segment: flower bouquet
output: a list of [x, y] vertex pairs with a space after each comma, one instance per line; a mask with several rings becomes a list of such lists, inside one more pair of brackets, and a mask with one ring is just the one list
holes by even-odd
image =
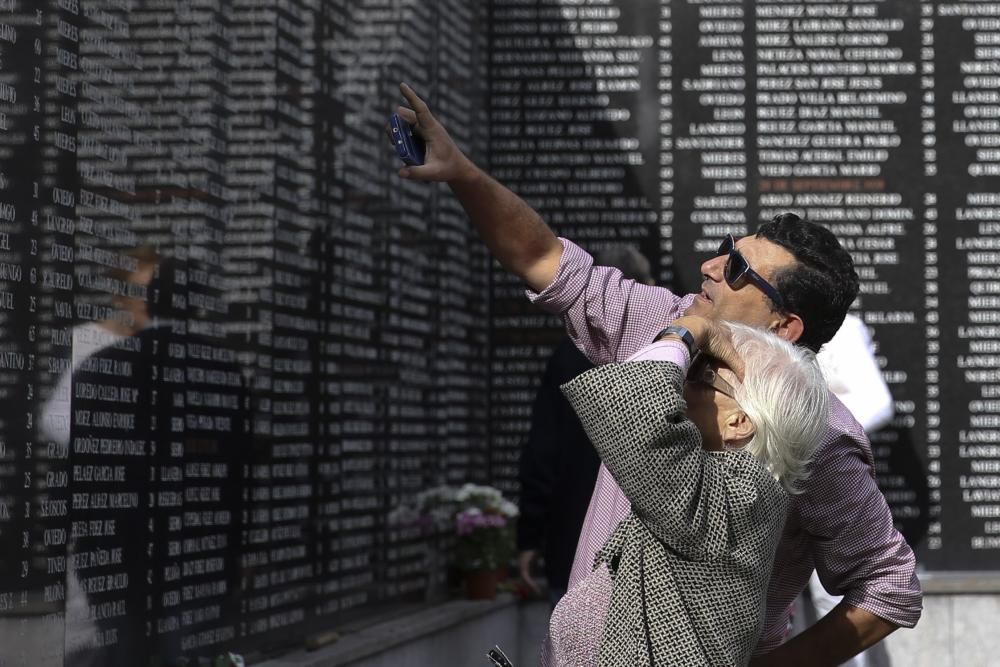
[[452, 564], [463, 572], [468, 596], [474, 598], [493, 598], [502, 570], [507, 567], [513, 555], [514, 545], [513, 519], [519, 514], [516, 505], [504, 498], [499, 490], [493, 487], [469, 484], [458, 487], [443, 486], [435, 487], [417, 494], [412, 505], [399, 506], [390, 517], [390, 523], [416, 525], [429, 532], [442, 533], [453, 536]]

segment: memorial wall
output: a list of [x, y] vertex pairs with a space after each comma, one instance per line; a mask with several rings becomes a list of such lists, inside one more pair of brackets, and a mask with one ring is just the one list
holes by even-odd
[[490, 261], [447, 188], [402, 181], [381, 129], [404, 80], [421, 92], [464, 150], [537, 208], [559, 232], [594, 252], [613, 243], [634, 243], [651, 258], [658, 281], [679, 291], [698, 289], [698, 267], [726, 234], [745, 235], [777, 212], [791, 210], [830, 227], [851, 251], [862, 279], [856, 310], [878, 342], [877, 358], [895, 401], [895, 420], [871, 438], [880, 485], [926, 572], [994, 570], [1000, 542], [1000, 58], [1000, 2], [698, 2], [691, 0], [430, 0], [0, 0], [0, 513], [0, 667], [196, 664], [230, 649], [252, 658], [300, 646], [305, 638], [405, 602], [432, 598], [444, 587], [443, 536], [392, 523], [390, 512], [417, 491], [442, 483], [489, 482], [516, 496], [518, 454], [547, 356], [562, 335], [556, 321], [529, 307], [520, 286]]

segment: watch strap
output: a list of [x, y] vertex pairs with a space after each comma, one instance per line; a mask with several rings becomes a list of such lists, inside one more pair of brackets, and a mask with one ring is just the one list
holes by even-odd
[[684, 327], [675, 325], [669, 325], [658, 333], [654, 340], [658, 341], [664, 337], [670, 335], [678, 336], [685, 344], [691, 357], [695, 355], [696, 351], [694, 338], [690, 331]]

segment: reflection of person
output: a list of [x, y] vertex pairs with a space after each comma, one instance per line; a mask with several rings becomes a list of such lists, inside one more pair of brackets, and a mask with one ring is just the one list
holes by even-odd
[[[563, 388], [607, 467], [633, 506], [598, 553], [594, 570], [565, 595], [553, 614], [543, 663], [550, 665], [636, 665], [648, 658], [648, 665], [746, 665], [761, 631], [768, 580], [790, 497], [802, 477], [821, 433], [829, 396], [813, 355], [769, 333], [741, 325], [719, 325], [698, 317], [681, 317], [674, 323], [682, 328], [641, 350], [625, 363], [612, 363], [587, 372]], [[693, 346], [703, 351], [689, 367], [689, 348], [677, 334], [690, 334]]]
[[[868, 434], [887, 426], [895, 414], [892, 397], [874, 357], [874, 346], [866, 325], [856, 316], [849, 313], [835, 335], [820, 351], [817, 358], [829, 388], [851, 413]], [[815, 618], [821, 618], [834, 609], [843, 599], [843, 595], [833, 595], [827, 591], [817, 572], [813, 571], [808, 586], [809, 598], [815, 610]], [[889, 664], [889, 659], [882, 645], [876, 645], [843, 663], [848, 667], [864, 667]]]
[[[573, 243], [557, 238], [535, 211], [464, 156], [422, 100], [406, 85], [400, 88], [413, 108], [396, 110], [425, 138], [425, 165], [400, 169], [402, 178], [447, 182], [496, 259], [528, 285], [533, 302], [562, 316], [571, 338], [597, 364], [626, 360], [678, 316], [687, 314], [751, 324], [815, 351], [833, 336], [857, 293], [858, 279], [849, 255], [828, 230], [786, 213], [761, 226], [756, 235], [724, 241], [717, 256], [702, 264], [702, 293], [681, 298], [666, 289], [639, 285], [612, 269], [593, 266], [592, 257]], [[794, 499], [775, 561], [756, 664], [838, 664], [902, 626], [913, 627], [920, 616], [921, 596], [913, 553], [895, 527], [889, 508], [875, 481], [871, 451], [864, 431], [835, 398], [808, 479]], [[609, 473], [602, 466], [578, 546], [570, 587], [591, 569], [592, 560], [619, 521], [628, 515], [629, 503]], [[812, 627], [785, 644], [790, 610], [796, 596], [803, 590], [814, 567], [846, 597], [843, 602]]]
[[147, 287], [156, 272], [157, 252], [152, 246], [140, 246], [129, 251], [125, 255], [129, 268], [118, 268], [109, 272], [108, 277], [120, 286], [120, 291], [113, 298], [115, 316], [101, 320], [84, 322], [73, 327], [71, 334], [72, 349], [71, 356], [71, 369], [62, 374], [51, 397], [44, 405], [40, 414], [40, 436], [64, 446], [69, 444], [70, 434], [70, 400], [73, 372], [77, 371], [87, 359], [145, 329], [153, 320], [146, 307]]
[[[600, 460], [572, 409], [560, 390], [560, 386], [594, 367], [568, 337], [557, 346], [550, 358], [532, 409], [531, 428], [522, 448], [520, 460], [520, 514], [517, 526], [519, 569], [522, 581], [537, 593], [541, 591], [531, 575], [531, 564], [538, 554], [542, 553], [551, 604], [555, 604], [566, 590], [577, 541], [597, 475]], [[601, 265], [618, 267], [626, 277], [649, 285], [653, 284], [649, 261], [633, 246], [615, 245], [599, 251], [596, 261]]]
[[[74, 505], [74, 522], [83, 526], [99, 520], [102, 524], [100, 531], [75, 531], [68, 541], [66, 615], [66, 663], [73, 667], [127, 663], [143, 655], [147, 645], [143, 614], [147, 593], [147, 566], [144, 535], [153, 511], [148, 499], [153, 434], [150, 428], [154, 391], [149, 387], [152, 350], [145, 340], [155, 321], [147, 305], [149, 287], [155, 276], [158, 258], [153, 248], [144, 246], [124, 254], [130, 264], [107, 274], [116, 288], [114, 316], [104, 320], [79, 324], [73, 331], [73, 370], [60, 379], [60, 386], [71, 386], [70, 459], [73, 470], [113, 470], [116, 474], [99, 482], [74, 474], [74, 495], [98, 501]], [[102, 507], [98, 499], [105, 493], [119, 500]], [[112, 558], [92, 558], [91, 553], [114, 553]], [[108, 609], [114, 612], [95, 614], [95, 609]], [[100, 581], [116, 583], [101, 587]]]
[[[74, 386], [78, 381], [91, 379], [104, 384], [109, 380], [84, 368], [88, 362], [117, 355], [130, 362], [134, 361], [141, 346], [133, 339], [153, 322], [146, 305], [147, 287], [155, 273], [157, 258], [155, 249], [150, 246], [140, 246], [124, 254], [124, 267], [109, 271], [108, 278], [119, 286], [113, 298], [114, 316], [102, 320], [81, 322], [71, 329], [71, 365], [60, 377], [51, 396], [42, 406], [38, 422], [40, 438], [68, 448], [71, 444], [71, 433], [80, 438], [98, 435], [109, 435], [106, 429], [72, 426], [72, 408], [105, 410], [110, 407], [107, 401], [85, 399], [74, 395]], [[95, 601], [85, 592], [81, 579], [92, 573], [74, 568], [74, 553], [81, 549], [83, 541], [73, 539], [69, 544], [65, 617], [66, 623], [65, 640], [67, 663], [77, 667], [105, 664], [106, 655], [101, 655], [92, 648], [104, 641], [104, 628], [95, 620], [91, 606]], [[130, 377], [115, 377], [114, 383], [121, 394], [131, 391], [137, 396], [143, 395], [141, 382]], [[121, 656], [133, 655], [133, 646], [123, 639]], [[78, 462], [81, 458], [74, 455], [73, 460]]]
[[[72, 388], [72, 430], [64, 436], [57, 430], [50, 435], [67, 438], [73, 470], [113, 471], [115, 476], [99, 481], [74, 477], [74, 495], [84, 499], [112, 496], [119, 499], [106, 505], [84, 503], [73, 508], [74, 525], [102, 524], [99, 532], [73, 531], [68, 547], [66, 610], [66, 663], [73, 667], [151, 663], [171, 667], [202, 658], [231, 641], [221, 631], [215, 644], [184, 649], [185, 640], [221, 623], [235, 624], [241, 571], [234, 545], [239, 543], [242, 464], [246, 442], [246, 394], [235, 353], [223, 341], [189, 333], [193, 318], [175, 292], [193, 290], [176, 261], [142, 247], [128, 254], [138, 260], [132, 270], [108, 274], [121, 282], [122, 293], [115, 297], [116, 318], [75, 327], [72, 372], [59, 382]], [[202, 572], [193, 567], [188, 545], [197, 546], [196, 555], [213, 563]], [[191, 612], [210, 603], [217, 616], [195, 619]], [[181, 599], [181, 589], [202, 587], [207, 592], [194, 599]], [[53, 413], [70, 412], [68, 405], [52, 407]], [[185, 523], [189, 514], [196, 523]]]

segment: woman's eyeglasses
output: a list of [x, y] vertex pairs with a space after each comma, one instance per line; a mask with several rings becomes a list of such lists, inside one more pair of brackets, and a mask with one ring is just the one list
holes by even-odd
[[724, 277], [728, 285], [734, 290], [739, 288], [744, 279], [748, 280], [765, 293], [780, 310], [784, 309], [783, 301], [777, 290], [766, 280], [750, 267], [749, 263], [735, 246], [735, 240], [732, 234], [728, 234], [719, 247], [717, 256], [729, 255], [724, 271]]
[[688, 382], [706, 385], [735, 400], [736, 388], [718, 373], [716, 362], [706, 354], [699, 352], [691, 361], [686, 378]]

